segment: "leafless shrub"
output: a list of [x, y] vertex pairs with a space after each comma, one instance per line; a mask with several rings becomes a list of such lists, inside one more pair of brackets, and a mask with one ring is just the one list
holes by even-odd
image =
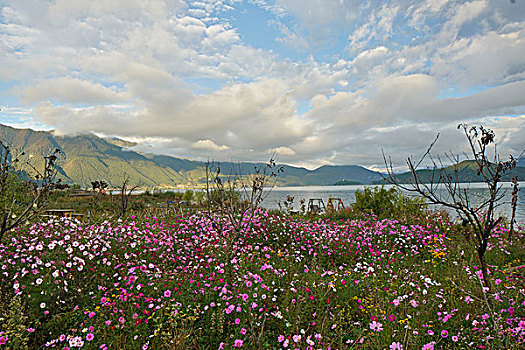
[[[411, 176], [410, 183], [404, 183], [394, 174], [392, 162], [383, 155], [387, 171], [387, 181], [406, 191], [418, 194], [432, 204], [436, 204], [456, 211], [463, 222], [474, 234], [476, 252], [480, 261], [485, 287], [490, 288], [487, 276], [487, 264], [485, 260], [485, 254], [492, 231], [504, 219], [496, 216], [496, 209], [501, 203], [504, 194], [500, 183], [503, 175], [515, 168], [517, 160], [511, 156], [509, 160], [501, 160], [496, 148], [494, 132], [481, 126], [474, 126], [470, 127], [466, 124], [461, 124], [457, 127], [463, 132], [467, 140], [475, 171], [485, 184], [489, 195], [478, 204], [473, 202], [467, 188], [460, 182], [459, 173], [463, 165], [458, 155], [445, 154], [446, 161], [453, 164], [447, 168], [441, 158], [432, 156], [431, 152], [439, 136], [431, 143], [428, 149], [417, 162], [411, 156], [406, 160]], [[429, 161], [431, 165], [423, 177], [420, 166], [424, 161]], [[489, 156], [489, 151], [493, 151], [493, 156]], [[445, 194], [438, 190], [445, 189]]]
[[53, 189], [61, 186], [61, 181], [56, 178], [58, 173], [56, 164], [60, 150], [56, 149], [50, 155], [42, 157], [44, 161], [43, 168], [39, 169], [27, 160], [24, 160], [25, 152], [13, 155], [9, 146], [0, 140], [0, 242], [6, 232], [39, 214], [46, 206], [48, 202], [49, 195]]

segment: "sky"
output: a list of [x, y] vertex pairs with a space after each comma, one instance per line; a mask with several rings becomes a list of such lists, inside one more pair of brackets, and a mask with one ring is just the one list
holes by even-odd
[[137, 142], [136, 151], [167, 154], [188, 159], [224, 161], [265, 161], [275, 154], [279, 162], [312, 168], [323, 165], [358, 164], [375, 170], [384, 167], [382, 150], [397, 164], [404, 164], [405, 157], [422, 155], [439, 132], [435, 152], [465, 153], [466, 139], [457, 129], [457, 124], [485, 125], [495, 131], [500, 155], [519, 154], [525, 147], [525, 0], [476, 0], [472, 1], [426, 0], [407, 1], [297, 0], [1, 0], [0, 11], [0, 124], [53, 131], [58, 135], [93, 133]]

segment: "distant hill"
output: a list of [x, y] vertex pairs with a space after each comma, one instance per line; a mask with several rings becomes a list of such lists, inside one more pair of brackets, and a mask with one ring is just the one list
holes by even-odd
[[[180, 185], [190, 186], [196, 183], [204, 183], [206, 179], [206, 166], [204, 162], [190, 160], [164, 155], [142, 154], [125, 148], [136, 145], [127, 141], [116, 139], [104, 139], [92, 134], [69, 136], [55, 136], [52, 132], [36, 131], [29, 129], [17, 129], [0, 124], [0, 138], [14, 151], [23, 151], [36, 168], [42, 167], [42, 158], [57, 149], [61, 151], [59, 166], [60, 176], [65, 183], [76, 183], [85, 187], [90, 185], [92, 181], [103, 180], [116, 187], [123, 183], [124, 176], [129, 176], [130, 183], [150, 187], [156, 186], [173, 187]], [[358, 166], [323, 166], [314, 170], [286, 165], [282, 165], [283, 171], [279, 176], [278, 185], [332, 185], [340, 181], [348, 181], [366, 184], [382, 179], [380, 174]], [[255, 167], [265, 166], [263, 163], [242, 163], [220, 162], [221, 173], [239, 175], [251, 173]]]
[[340, 180], [335, 183], [334, 185], [336, 186], [353, 185], [362, 185], [362, 183], [355, 181], [347, 180], [343, 179], [345, 180]]
[[[482, 176], [477, 174], [475, 162], [471, 160], [467, 160], [458, 164], [458, 172], [457, 174], [458, 182], [483, 182], [484, 180]], [[518, 181], [525, 181], [525, 167], [516, 167], [516, 168], [502, 176], [502, 181], [510, 181], [513, 177], [518, 176]], [[417, 170], [418, 175], [423, 182], [429, 183], [432, 179], [432, 170], [427, 169]], [[409, 172], [408, 172], [395, 175], [396, 180], [402, 183], [412, 183], [412, 174]], [[454, 171], [454, 167], [449, 166], [445, 168], [446, 174], [450, 174], [451, 176], [455, 176]], [[384, 182], [382, 181], [378, 181], [377, 184]]]
[[378, 173], [359, 166], [354, 165], [332, 166], [326, 165], [312, 171], [304, 176], [304, 183], [310, 185], [332, 185], [339, 181], [344, 180], [358, 182], [363, 184], [367, 184], [382, 179], [381, 175]]

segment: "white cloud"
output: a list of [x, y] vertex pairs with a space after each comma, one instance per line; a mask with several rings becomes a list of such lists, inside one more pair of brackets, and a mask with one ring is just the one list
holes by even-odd
[[284, 147], [283, 146], [275, 148], [268, 150], [268, 152], [266, 153], [270, 154], [283, 155], [287, 156], [291, 155], [295, 155], [295, 151], [292, 149], [288, 147]]
[[211, 140], [199, 140], [195, 142], [194, 142], [191, 147], [195, 149], [213, 151], [224, 151], [229, 149], [231, 148], [225, 145], [220, 145], [220, 146]]
[[291, 29], [284, 24], [278, 21], [273, 20], [268, 23], [273, 26], [280, 32], [282, 36], [275, 39], [277, 42], [281, 42], [291, 47], [301, 49], [306, 49], [310, 47], [310, 45], [306, 39], [300, 35], [295, 31]]
[[523, 78], [521, 74], [525, 69], [525, 61], [521, 58], [525, 57], [525, 28], [520, 30], [508, 33], [502, 33], [490, 32], [485, 35], [467, 39], [462, 39], [439, 49], [433, 61], [432, 73], [437, 76], [465, 86], [502, 83], [513, 80], [515, 74], [519, 80]]
[[459, 5], [454, 8], [454, 14], [443, 26], [438, 40], [446, 41], [455, 40], [461, 28], [468, 23], [479, 17], [482, 13], [488, 9], [488, 2], [485, 0], [475, 0], [477, 1], [467, 2]]
[[28, 103], [36, 103], [47, 100], [52, 100], [58, 103], [85, 104], [97, 104], [116, 103], [124, 100], [126, 95], [108, 87], [88, 81], [71, 77], [59, 77], [40, 82], [33, 86], [26, 88], [23, 92], [23, 98]]

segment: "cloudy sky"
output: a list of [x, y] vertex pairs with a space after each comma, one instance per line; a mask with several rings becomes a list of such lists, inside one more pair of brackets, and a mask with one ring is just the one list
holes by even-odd
[[0, 10], [0, 124], [55, 131], [62, 135], [92, 132], [139, 142], [137, 149], [195, 159], [234, 160], [267, 160], [272, 152], [278, 153], [280, 162], [311, 167], [326, 164], [358, 164], [373, 168], [382, 167], [381, 148], [399, 163], [408, 155], [421, 155], [438, 132], [442, 134], [435, 151], [462, 151], [465, 143], [455, 126], [462, 122], [485, 125], [496, 130], [501, 154], [518, 154], [525, 146], [525, 0], [476, 0], [472, 1], [422, 0], [408, 1], [294, 0], [1, 0]]

